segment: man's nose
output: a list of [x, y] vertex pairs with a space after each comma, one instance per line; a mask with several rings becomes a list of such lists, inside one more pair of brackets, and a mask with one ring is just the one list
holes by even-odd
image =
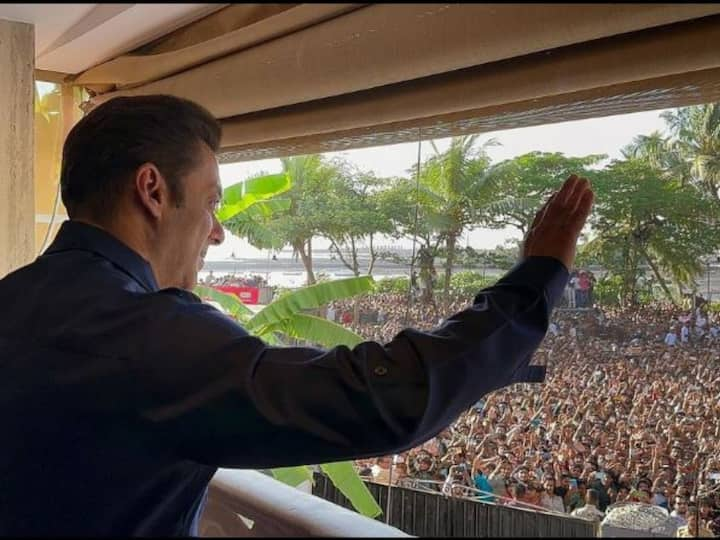
[[210, 233], [210, 238], [211, 244], [215, 245], [219, 245], [223, 243], [225, 238], [224, 228], [223, 228], [221, 223], [218, 221], [217, 217], [213, 216], [213, 226]]

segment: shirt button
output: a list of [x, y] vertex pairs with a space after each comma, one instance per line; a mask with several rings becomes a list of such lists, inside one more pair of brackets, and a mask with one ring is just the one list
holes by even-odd
[[386, 375], [388, 371], [386, 367], [382, 366], [378, 366], [374, 368], [374, 374], [378, 376], [382, 376]]

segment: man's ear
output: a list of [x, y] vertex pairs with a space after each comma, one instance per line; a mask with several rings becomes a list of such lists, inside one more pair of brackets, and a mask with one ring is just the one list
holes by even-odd
[[134, 189], [135, 195], [142, 206], [154, 217], [158, 220], [162, 215], [163, 211], [169, 200], [169, 192], [167, 183], [164, 177], [153, 163], [145, 163], [136, 170], [134, 182]]

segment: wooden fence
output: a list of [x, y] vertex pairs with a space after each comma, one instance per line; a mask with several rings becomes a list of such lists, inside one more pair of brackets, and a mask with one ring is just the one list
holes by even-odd
[[[564, 517], [457, 498], [405, 488], [392, 487], [388, 524], [412, 535], [422, 537], [430, 536], [451, 537], [595, 537], [595, 529], [592, 523], [574, 518]], [[351, 504], [323, 474], [316, 473], [313, 494], [347, 508], [352, 508]], [[368, 488], [385, 511], [388, 495], [388, 486], [367, 482]], [[386, 516], [382, 515], [375, 519], [385, 522]]]

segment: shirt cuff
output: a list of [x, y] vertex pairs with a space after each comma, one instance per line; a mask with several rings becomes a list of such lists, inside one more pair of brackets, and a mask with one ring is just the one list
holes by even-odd
[[550, 309], [554, 308], [563, 295], [564, 291], [569, 279], [569, 272], [562, 262], [552, 257], [540, 256], [531, 256], [516, 264], [498, 283], [526, 284], [540, 290], [544, 290]]

